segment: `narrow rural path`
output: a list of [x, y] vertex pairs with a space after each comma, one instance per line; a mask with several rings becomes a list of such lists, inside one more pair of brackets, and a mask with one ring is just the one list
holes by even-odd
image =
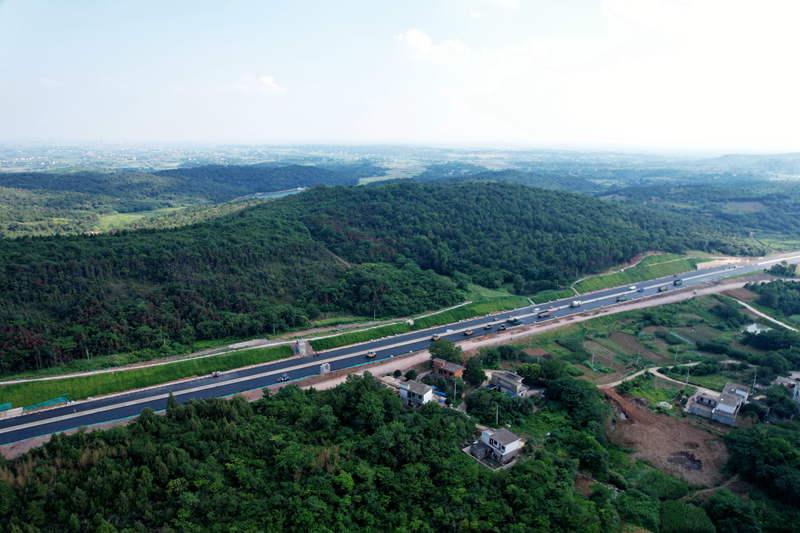
[[[646, 372], [650, 372], [659, 378], [682, 385], [684, 385], [684, 382], [678, 381], [668, 377], [658, 372], [658, 367], [649, 367], [651, 368], [646, 368], [622, 379], [608, 384], [598, 385], [598, 388], [604, 389], [605, 388], [612, 388], [617, 386], [626, 381], [632, 380]], [[677, 365], [672, 366], [695, 366], [699, 364], [699, 362], [692, 362], [694, 363], [689, 363]]]
[[753, 308], [753, 307], [742, 301], [737, 299], [738, 302], [752, 312], [774, 323], [782, 326], [792, 331], [798, 331], [798, 330], [790, 326], [759, 311]]
[[735, 474], [732, 478], [728, 479], [725, 483], [712, 487], [688, 494], [677, 501], [681, 501], [693, 498], [701, 494], [706, 493], [713, 491], [716, 491], [722, 488], [726, 488], [733, 483], [739, 481], [739, 474]]

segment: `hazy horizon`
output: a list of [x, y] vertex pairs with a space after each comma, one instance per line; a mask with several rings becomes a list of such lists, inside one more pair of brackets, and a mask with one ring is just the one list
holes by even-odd
[[792, 96], [800, 76], [793, 67], [800, 38], [792, 31], [800, 6], [788, 0], [754, 4], [733, 1], [591, 0], [552, 3], [521, 0], [446, 0], [406, 2], [402, 6], [362, 1], [332, 4], [308, 1], [280, 5], [248, 1], [111, 4], [95, 1], [69, 2], [0, 0], [0, 142], [81, 144], [86, 143], [305, 146], [309, 145], [428, 146], [455, 149], [602, 151], [671, 154], [780, 154], [800, 152], [799, 109]]

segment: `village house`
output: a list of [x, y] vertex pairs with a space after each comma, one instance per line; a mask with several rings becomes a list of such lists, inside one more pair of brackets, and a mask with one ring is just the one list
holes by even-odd
[[457, 377], [462, 377], [464, 368], [463, 366], [453, 363], [445, 361], [444, 359], [437, 358], [432, 360], [432, 369], [434, 374], [453, 379]]
[[749, 388], [740, 384], [730, 382], [725, 385], [722, 392], [718, 393], [714, 391], [700, 390], [694, 395], [688, 405], [687, 412], [728, 425], [733, 426], [737, 414], [748, 398]]
[[522, 396], [529, 389], [522, 384], [524, 378], [512, 372], [493, 372], [491, 378], [491, 384], [503, 393], [511, 393], [518, 396]]
[[434, 401], [436, 398], [433, 387], [413, 380], [408, 380], [399, 384], [400, 397], [403, 405], [416, 408], [427, 402]]
[[474, 442], [470, 448], [470, 453], [479, 459], [488, 457], [502, 464], [506, 464], [519, 455], [521, 451], [523, 444], [520, 438], [505, 428], [495, 430], [484, 430], [481, 434], [480, 440]]

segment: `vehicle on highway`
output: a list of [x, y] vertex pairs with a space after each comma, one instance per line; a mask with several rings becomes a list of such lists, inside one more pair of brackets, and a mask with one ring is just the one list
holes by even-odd
[[640, 287], [642, 288], [639, 288], [637, 292], [645, 292], [645, 288], [644, 287]]
[[517, 317], [513, 316], [509, 316], [507, 320], [508, 323], [512, 323], [517, 320], [518, 320]]
[[534, 308], [533, 311], [535, 313], [539, 312], [540, 310], [540, 308], [536, 307], [538, 308]]
[[538, 318], [543, 318], [548, 317], [551, 315], [551, 311], [550, 310], [546, 310], [544, 311], [543, 311], [538, 314]]
[[682, 280], [680, 279], [678, 279], [673, 282], [675, 286], [683, 285], [682, 284]]
[[623, 295], [619, 296], [618, 296], [616, 300], [618, 302], [626, 301], [627, 300], [627, 296]]
[[441, 339], [440, 335], [436, 334], [435, 334], [431, 337], [431, 341], [437, 341]]
[[493, 325], [491, 324], [486, 324], [483, 329], [486, 330], [491, 330], [493, 327]]
[[507, 329], [505, 324], [501, 324], [498, 328], [499, 331], [503, 331]]
[[695, 288], [694, 292], [695, 296], [697, 294], [697, 290]]
[[467, 336], [473, 335], [473, 330], [469, 329], [464, 332], [464, 335]]
[[582, 302], [578, 300], [572, 302], [571, 307], [576, 308], [581, 306], [582, 304]]
[[212, 372], [212, 377], [216, 378], [221, 376], [221, 372], [217, 371], [213, 371], [215, 372]]
[[668, 291], [668, 286], [666, 285], [662, 286], [660, 286], [658, 290], [659, 292], [663, 292]]
[[447, 333], [451, 333], [455, 330], [451, 329], [447, 329], [446, 332]]
[[376, 352], [371, 350], [366, 353], [366, 358], [375, 358], [376, 356]]
[[629, 289], [629, 291], [636, 291], [637, 289], [637, 287], [635, 286], [630, 286]]
[[285, 382], [290, 380], [290, 378], [287, 373], [283, 373], [280, 377], [279, 375], [277, 382]]

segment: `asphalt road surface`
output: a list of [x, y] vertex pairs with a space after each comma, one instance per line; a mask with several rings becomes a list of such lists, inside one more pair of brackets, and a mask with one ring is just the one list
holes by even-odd
[[[633, 301], [660, 293], [658, 288], [666, 286], [668, 291], [685, 288], [766, 268], [783, 260], [793, 263], [800, 263], [800, 254], [786, 254], [761, 259], [736, 267], [728, 266], [705, 270], [688, 272], [678, 276], [637, 283], [637, 291], [630, 291], [628, 287], [609, 289], [573, 298], [520, 309], [504, 314], [467, 320], [457, 323], [328, 351], [314, 357], [273, 362], [242, 370], [227, 372], [216, 378], [210, 376], [184, 382], [87, 401], [82, 401], [61, 407], [0, 420], [0, 445], [67, 430], [136, 416], [146, 407], [159, 411], [165, 409], [168, 395], [172, 391], [179, 403], [192, 399], [198, 400], [213, 397], [223, 397], [276, 384], [284, 372], [292, 381], [318, 374], [322, 363], [328, 362], [332, 370], [352, 367], [377, 360], [384, 360], [403, 354], [428, 349], [433, 334], [456, 341], [466, 339], [465, 332], [471, 329], [473, 337], [497, 332], [500, 324], [513, 327], [505, 321], [512, 316], [519, 318], [522, 326], [615, 305], [619, 296], [625, 296], [626, 301]], [[368, 351], [376, 351], [376, 356], [371, 360], [365, 356]], [[539, 318], [539, 313], [550, 310], [550, 317]], [[580, 298], [580, 307], [571, 307], [572, 302]], [[673, 284], [681, 279], [680, 287]]]

